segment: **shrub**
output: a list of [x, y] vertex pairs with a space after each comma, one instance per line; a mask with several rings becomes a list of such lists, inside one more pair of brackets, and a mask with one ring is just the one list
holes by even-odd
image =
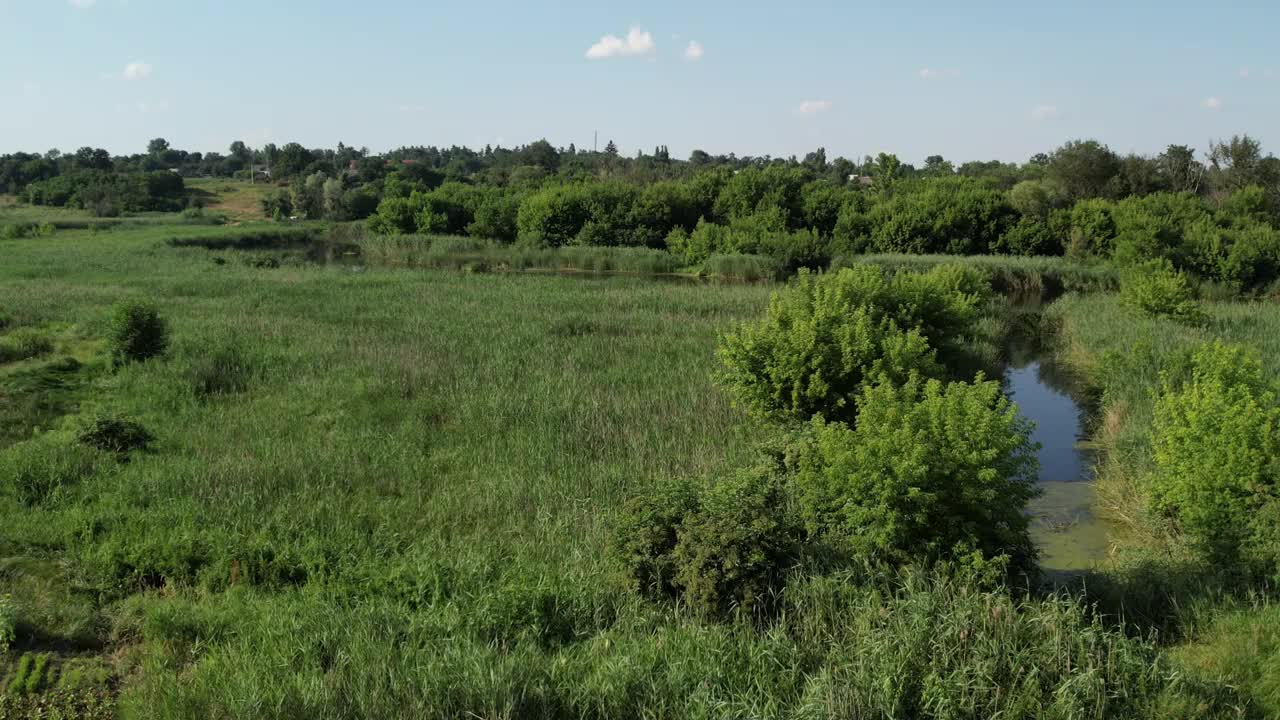
[[30, 328], [20, 328], [5, 336], [0, 338], [0, 363], [14, 362], [33, 358], [53, 351], [54, 345], [51, 339], [46, 333]]
[[94, 451], [60, 436], [49, 435], [36, 438], [13, 446], [0, 455], [0, 487], [7, 487], [18, 501], [29, 507], [47, 504], [65, 487], [71, 486], [92, 475], [96, 471], [98, 456]]
[[108, 338], [113, 362], [118, 365], [136, 361], [142, 361], [162, 355], [168, 346], [168, 332], [166, 324], [153, 304], [146, 300], [134, 299], [117, 304], [112, 313], [108, 330]]
[[518, 232], [517, 221], [520, 203], [519, 197], [498, 192], [493, 192], [483, 195], [474, 211], [474, 219], [466, 229], [467, 233], [472, 236], [497, 240], [509, 244], [515, 240]]
[[4, 226], [0, 233], [0, 238], [11, 240], [51, 236], [57, 230], [52, 223], [45, 222], [43, 223], [17, 223]]
[[805, 421], [815, 415], [852, 423], [857, 412], [853, 401], [865, 384], [882, 381], [902, 383], [913, 373], [941, 379], [946, 369], [937, 360], [939, 348], [948, 356], [962, 352], [963, 338], [972, 331], [989, 290], [984, 277], [976, 271], [958, 266], [941, 266], [923, 274], [904, 272], [890, 276], [877, 266], [861, 265], [823, 276], [802, 272], [792, 287], [773, 296], [764, 321], [740, 327], [722, 338], [720, 354], [726, 369], [722, 378], [736, 398], [755, 414], [773, 419]]
[[614, 529], [611, 548], [625, 569], [629, 589], [653, 596], [674, 595], [678, 593], [677, 574], [673, 554], [678, 541], [678, 530], [685, 517], [693, 513], [699, 506], [699, 489], [691, 481], [675, 480], [659, 484], [652, 493], [635, 497], [626, 504]]
[[1002, 392], [999, 383], [979, 379], [973, 383], [944, 383], [914, 378], [899, 388], [886, 383], [865, 389], [858, 398], [858, 421], [856, 427], [814, 419], [810, 433], [792, 454], [794, 492], [807, 530], [837, 551], [868, 561], [901, 564], [917, 561], [964, 560], [976, 552], [986, 559], [1009, 557], [1011, 571], [1033, 571], [1036, 554], [1029, 537], [1025, 504], [1034, 496], [1037, 465], [1031, 427]]
[[782, 484], [779, 479], [764, 471], [748, 471], [712, 485], [703, 493], [698, 511], [685, 517], [678, 531], [674, 549], [675, 583], [681, 589], [684, 603], [700, 615], [725, 616], [739, 609], [748, 614], [760, 613], [771, 608], [796, 557], [798, 544], [798, 533], [786, 516], [786, 504]]
[[949, 177], [923, 180], [895, 193], [892, 197], [873, 206], [867, 215], [871, 224], [870, 241], [873, 248], [881, 252], [939, 253], [952, 254], [980, 254], [989, 252], [998, 247], [999, 239], [1018, 221], [1018, 214], [1003, 194], [969, 178]]
[[0, 331], [3, 331], [9, 328], [13, 323], [11, 315], [2, 308], [0, 308]]
[[1121, 287], [1122, 300], [1129, 306], [1154, 317], [1167, 317], [1184, 322], [1198, 322], [1204, 319], [1205, 311], [1195, 297], [1195, 292], [1184, 274], [1175, 270], [1167, 261], [1153, 260], [1129, 269], [1125, 274]]
[[1280, 497], [1280, 412], [1275, 391], [1265, 382], [1258, 356], [1240, 347], [1216, 342], [1192, 353], [1190, 380], [1178, 385], [1166, 374], [1156, 405], [1152, 438], [1157, 468], [1149, 483], [1155, 507], [1173, 519], [1211, 558], [1228, 565], [1252, 558], [1276, 571], [1280, 552], [1275, 533], [1265, 524], [1275, 517]]
[[1066, 254], [1078, 258], [1088, 256], [1110, 257], [1116, 232], [1116, 228], [1112, 213], [1114, 205], [1108, 201], [1099, 199], [1091, 199], [1078, 202], [1071, 210], [1070, 223], [1070, 234]]
[[7, 653], [8, 649], [16, 639], [16, 630], [17, 614], [15, 605], [9, 595], [0, 595], [0, 657]]
[[102, 451], [111, 452], [119, 456], [125, 456], [136, 450], [145, 450], [155, 438], [143, 425], [123, 417], [111, 415], [105, 415], [96, 418], [78, 434], [78, 440], [85, 445]]
[[1064, 253], [1063, 240], [1070, 234], [1069, 215], [1064, 211], [1053, 211], [1045, 221], [1032, 217], [1024, 217], [1001, 236], [996, 249], [1003, 253], [1028, 256], [1055, 256]]
[[762, 211], [779, 212], [784, 222], [783, 229], [796, 227], [803, 218], [803, 191], [806, 181], [806, 173], [803, 169], [771, 166], [763, 169], [747, 167], [731, 176], [721, 190], [715, 204], [715, 215], [731, 220], [747, 217]]
[[739, 610], [750, 615], [766, 612], [773, 606], [790, 567], [795, 563], [799, 546], [799, 531], [787, 517], [783, 485], [781, 479], [766, 471], [743, 472], [699, 490], [687, 482], [670, 483], [653, 496], [630, 502], [615, 533], [615, 552], [620, 556], [632, 587], [653, 594], [677, 597], [696, 614], [708, 617], [726, 617]]

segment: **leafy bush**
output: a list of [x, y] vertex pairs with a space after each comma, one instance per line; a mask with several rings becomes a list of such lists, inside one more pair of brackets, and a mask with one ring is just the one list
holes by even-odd
[[20, 328], [0, 338], [0, 363], [14, 362], [40, 356], [51, 352], [55, 346], [47, 333], [30, 328]]
[[891, 198], [873, 205], [868, 214], [870, 229], [869, 247], [879, 252], [941, 253], [950, 254], [981, 254], [991, 252], [998, 247], [999, 239], [1018, 221], [1018, 214], [1003, 194], [969, 178], [951, 177], [919, 181], [895, 192]]
[[520, 201], [519, 197], [498, 192], [490, 192], [482, 196], [475, 208], [472, 223], [465, 229], [470, 236], [493, 239], [506, 243], [511, 243], [516, 239], [518, 231], [517, 223]]
[[[524, 244], [537, 247], [557, 247], [568, 244], [632, 245], [636, 234], [629, 218], [639, 192], [635, 188], [617, 183], [596, 183], [579, 185], [567, 185], [548, 188], [524, 198], [520, 206], [517, 218], [519, 240]], [[583, 230], [590, 223], [591, 227], [584, 236]]]
[[1110, 257], [1112, 251], [1116, 230], [1113, 214], [1113, 204], [1105, 200], [1097, 199], [1081, 200], [1072, 208], [1070, 220], [1070, 234], [1067, 247], [1067, 255], [1078, 258], [1089, 256]]
[[52, 223], [45, 222], [43, 223], [15, 223], [4, 226], [0, 233], [0, 238], [8, 240], [51, 236], [57, 230]]
[[35, 205], [79, 207], [101, 217], [113, 216], [123, 212], [154, 211], [181, 211], [186, 205], [186, 192], [183, 178], [178, 174], [166, 171], [118, 173], [103, 169], [82, 169], [28, 185], [24, 192], [27, 201]]
[[731, 176], [721, 190], [715, 205], [715, 214], [730, 221], [750, 216], [762, 211], [779, 213], [783, 220], [783, 229], [796, 229], [803, 218], [803, 203], [802, 192], [808, 177], [803, 169], [771, 166], [763, 169], [747, 167]]
[[1216, 342], [1200, 348], [1192, 354], [1190, 379], [1180, 385], [1167, 375], [1156, 404], [1152, 438], [1157, 468], [1149, 483], [1155, 507], [1172, 518], [1213, 559], [1228, 566], [1243, 561], [1264, 567], [1274, 574], [1280, 567], [1280, 538], [1268, 523], [1275, 521], [1280, 501], [1280, 412], [1275, 391], [1265, 380], [1258, 355], [1241, 347]]
[[823, 276], [802, 272], [790, 289], [773, 295], [764, 321], [740, 327], [722, 338], [720, 354], [726, 368], [722, 378], [736, 398], [755, 414], [769, 418], [805, 421], [814, 416], [853, 423], [857, 411], [853, 401], [866, 383], [886, 381], [901, 383], [913, 373], [941, 379], [947, 372], [937, 360], [939, 348], [948, 356], [961, 351], [961, 341], [974, 327], [990, 289], [981, 273], [958, 266], [941, 266], [923, 274], [905, 272], [889, 275], [876, 266], [860, 265]]
[[1033, 256], [1055, 256], [1064, 253], [1063, 240], [1070, 235], [1069, 216], [1065, 211], [1053, 211], [1045, 221], [1031, 217], [1024, 217], [1003, 234], [994, 249], [1007, 254]]
[[155, 438], [142, 424], [123, 417], [112, 415], [105, 415], [96, 418], [86, 427], [81, 430], [77, 437], [80, 442], [90, 447], [103, 451], [114, 453], [118, 456], [126, 456], [133, 451], [146, 449]]
[[875, 562], [902, 564], [917, 561], [964, 560], [976, 552], [986, 559], [1008, 556], [1011, 570], [1033, 572], [1036, 554], [1029, 537], [1025, 505], [1035, 494], [1037, 464], [1030, 423], [1020, 416], [997, 382], [980, 379], [975, 382], [946, 384], [914, 378], [899, 388], [886, 383], [865, 389], [858, 398], [858, 421], [855, 427], [814, 419], [809, 436], [793, 452], [794, 491], [806, 529], [838, 552]]
[[1166, 261], [1154, 260], [1129, 269], [1125, 274], [1121, 286], [1121, 295], [1127, 305], [1151, 316], [1172, 318], [1184, 322], [1198, 322], [1204, 319], [1205, 311], [1195, 296], [1195, 291], [1184, 274], [1176, 270]]
[[0, 308], [0, 331], [3, 331], [9, 328], [13, 323], [12, 316], [2, 308]]
[[162, 355], [168, 346], [168, 328], [155, 306], [151, 302], [139, 299], [132, 299], [117, 304], [113, 310], [108, 327], [108, 340], [113, 361], [118, 365], [130, 362], [142, 361]]
[[0, 454], [0, 487], [7, 488], [19, 502], [29, 507], [47, 504], [65, 487], [75, 485], [95, 472], [99, 458], [94, 451], [58, 435], [47, 435], [17, 444]]
[[652, 594], [679, 597], [692, 611], [707, 617], [725, 617], [739, 610], [751, 615], [770, 610], [798, 553], [799, 539], [797, 528], [788, 520], [782, 480], [765, 470], [740, 473], [699, 490], [688, 482], [669, 483], [652, 496], [639, 498], [629, 503], [615, 532], [614, 550], [625, 568], [631, 587]]
[[17, 614], [15, 605], [9, 595], [0, 595], [0, 658], [6, 654], [10, 646], [16, 639], [16, 628]]

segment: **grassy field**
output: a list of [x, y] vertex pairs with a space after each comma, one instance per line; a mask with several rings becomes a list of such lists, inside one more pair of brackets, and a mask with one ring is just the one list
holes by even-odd
[[[63, 451], [88, 420], [107, 413], [135, 418], [156, 435], [150, 449], [125, 459], [99, 455], [72, 468], [35, 500], [0, 485], [0, 580], [18, 637], [0, 660], [0, 719], [56, 709], [71, 717], [189, 718], [580, 717], [846, 717], [1027, 718], [1260, 716], [1258, 703], [1209, 669], [1187, 678], [1176, 662], [1205, 666], [1206, 645], [1187, 645], [1171, 656], [1148, 639], [1126, 635], [1075, 598], [1011, 596], [941, 572], [808, 579], [789, 584], [781, 615], [769, 624], [702, 622], [677, 607], [629, 595], [604, 548], [620, 503], [669, 477], [711, 477], [751, 463], [761, 434], [712, 382], [718, 334], [763, 312], [772, 287], [304, 264], [262, 265], [249, 253], [170, 245], [172, 237], [230, 237], [247, 229], [156, 224], [97, 231], [73, 229], [0, 244], [0, 343], [20, 332], [44, 337], [30, 356], [0, 363], [0, 461]], [[172, 342], [165, 357], [112, 370], [103, 341], [112, 304], [133, 296], [153, 299], [170, 325]]]
[[208, 211], [225, 215], [233, 222], [251, 222], [264, 220], [261, 200], [276, 188], [273, 184], [263, 182], [251, 183], [247, 181], [215, 178], [188, 178], [186, 182], [186, 186], [191, 195], [200, 200]]

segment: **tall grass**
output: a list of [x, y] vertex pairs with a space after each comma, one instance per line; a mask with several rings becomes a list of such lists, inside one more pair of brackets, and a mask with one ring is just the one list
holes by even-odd
[[[1156, 646], [1101, 625], [1077, 600], [1012, 597], [940, 571], [792, 582], [774, 625], [699, 623], [682, 610], [620, 592], [619, 570], [602, 552], [621, 503], [670, 477], [713, 477], [753, 462], [760, 433], [712, 382], [718, 333], [765, 310], [770, 287], [657, 283], [638, 279], [406, 271], [370, 265], [362, 274], [311, 264], [261, 270], [239, 263], [213, 264], [203, 248], [167, 246], [169, 237], [233, 238], [246, 228], [123, 228], [105, 240], [76, 229], [51, 241], [13, 240], [0, 267], [0, 298], [25, 326], [70, 326], [85, 367], [102, 371], [61, 391], [74, 394], [52, 406], [22, 405], [14, 422], [60, 428], [103, 413], [133, 419], [156, 435], [149, 452], [98, 458], [92, 472], [30, 508], [0, 478], [0, 582], [16, 603], [17, 644], [26, 652], [93, 652], [112, 666], [127, 716], [148, 718], [547, 717], [907, 717], [974, 718], [1223, 717], [1250, 701], [1221, 685], [1189, 683], [1162, 660]], [[154, 299], [172, 332], [165, 356], [106, 373], [101, 343], [113, 303], [138, 295]], [[50, 397], [52, 361], [0, 373], [0, 397]], [[387, 249], [391, 263], [416, 268], [429, 244]], [[559, 266], [570, 251], [527, 251], [538, 262]], [[19, 445], [56, 440], [23, 432], [5, 440]], [[491, 251], [449, 244], [440, 255]], [[621, 259], [642, 265], [643, 254], [609, 250]]]
[[372, 266], [402, 268], [470, 269], [480, 271], [512, 271], [545, 270], [653, 275], [674, 273], [681, 267], [678, 259], [664, 251], [642, 248], [608, 247], [588, 247], [534, 248], [507, 245], [473, 238], [442, 236], [390, 236], [368, 235], [357, 240], [365, 262]]
[[985, 255], [973, 256], [892, 254], [886, 253], [837, 258], [833, 263], [833, 268], [858, 263], [870, 263], [897, 270], [925, 271], [938, 265], [960, 262], [987, 271], [997, 291], [1010, 294], [1022, 293], [1051, 298], [1070, 291], [1085, 292], [1116, 289], [1119, 285], [1118, 277], [1114, 270], [1104, 265], [1081, 263], [1060, 257], [1040, 257]]
[[750, 281], [781, 279], [783, 269], [779, 260], [759, 255], [735, 254], [717, 254], [710, 257], [703, 263], [700, 274], [715, 278], [721, 278]]
[[812, 581], [797, 587], [788, 616], [765, 631], [748, 624], [704, 625], [598, 593], [549, 589], [486, 601], [471, 610], [440, 602], [415, 609], [381, 599], [345, 607], [316, 594], [233, 592], [199, 602], [185, 598], [152, 601], [129, 623], [148, 649], [144, 667], [175, 669], [150, 673], [124, 698], [127, 711], [140, 718], [203, 717], [347, 718], [360, 717], [612, 718], [621, 717], [1130, 718], [1227, 716], [1236, 699], [1229, 689], [1183, 683], [1149, 646], [1106, 629], [1070, 600], [1018, 601], [1001, 592], [981, 592], [948, 575], [912, 572], [878, 582]]

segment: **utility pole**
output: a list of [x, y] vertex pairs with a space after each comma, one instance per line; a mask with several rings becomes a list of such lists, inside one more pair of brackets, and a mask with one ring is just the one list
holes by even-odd
[[594, 131], [593, 138], [593, 153], [598, 152], [598, 130]]

